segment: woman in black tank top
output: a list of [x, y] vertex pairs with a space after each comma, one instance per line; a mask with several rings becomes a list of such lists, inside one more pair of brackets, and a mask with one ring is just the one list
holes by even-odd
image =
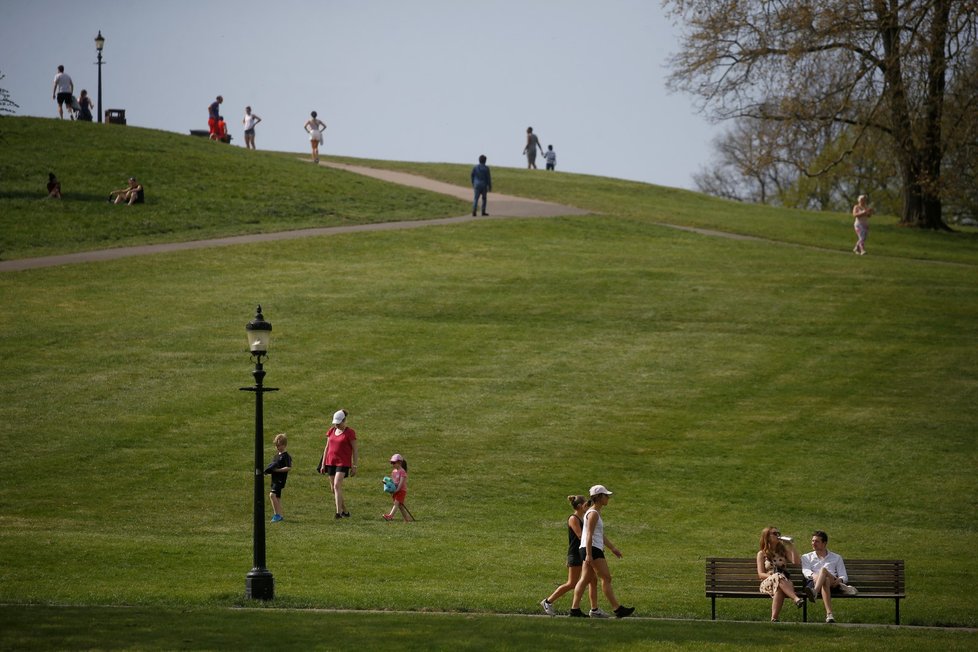
[[[583, 524], [583, 515], [587, 508], [587, 498], [580, 495], [573, 495], [566, 497], [575, 512], [567, 518], [567, 527], [568, 541], [567, 560], [568, 576], [567, 581], [556, 588], [551, 595], [540, 602], [540, 604], [548, 615], [555, 617], [556, 613], [553, 607], [553, 602], [563, 595], [573, 590], [580, 578], [583, 561], [580, 555], [581, 540]], [[592, 612], [600, 612], [597, 608], [597, 584], [596, 579], [589, 587], [589, 596]]]

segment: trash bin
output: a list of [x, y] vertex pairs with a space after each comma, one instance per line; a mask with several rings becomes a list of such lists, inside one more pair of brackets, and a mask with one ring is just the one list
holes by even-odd
[[107, 109], [105, 112], [105, 122], [109, 124], [117, 124], [126, 125], [127, 123], [124, 109]]

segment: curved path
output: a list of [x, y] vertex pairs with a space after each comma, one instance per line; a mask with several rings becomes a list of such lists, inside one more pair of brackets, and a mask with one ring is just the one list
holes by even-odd
[[[589, 214], [580, 208], [495, 193], [491, 193], [489, 199], [490, 216], [474, 217], [470, 215], [424, 220], [410, 220], [357, 225], [313, 228], [289, 231], [244, 235], [194, 241], [133, 246], [33, 258], [0, 261], [0, 272], [18, 271], [79, 263], [113, 260], [127, 257], [196, 249], [358, 232], [416, 228], [513, 217], [536, 218]], [[452, 196], [467, 201], [472, 199], [472, 189], [436, 181], [412, 174], [323, 161], [319, 165]]]

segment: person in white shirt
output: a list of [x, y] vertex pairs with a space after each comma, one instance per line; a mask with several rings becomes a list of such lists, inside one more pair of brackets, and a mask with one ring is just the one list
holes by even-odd
[[242, 122], [244, 126], [244, 131], [245, 145], [247, 149], [255, 150], [255, 126], [262, 121], [260, 117], [252, 113], [252, 108], [248, 105], [245, 109], [245, 114]]
[[629, 616], [635, 611], [635, 607], [627, 607], [618, 602], [611, 584], [612, 579], [604, 552], [605, 548], [619, 558], [623, 557], [620, 550], [605, 536], [601, 511], [609, 502], [612, 493], [602, 485], [595, 485], [589, 491], [590, 499], [587, 503], [588, 508], [584, 516], [579, 554], [583, 562], [581, 576], [574, 590], [570, 613], [572, 617], [608, 617], [605, 613], [595, 609], [587, 616], [579, 609], [584, 592], [595, 578], [600, 578], [604, 594], [613, 610], [616, 618], [623, 618]]
[[73, 120], [72, 106], [73, 84], [71, 77], [64, 72], [64, 65], [58, 65], [58, 73], [54, 79], [52, 94], [52, 98], [57, 102], [59, 117], [63, 120], [63, 106], [68, 105], [70, 115]]
[[826, 623], [835, 623], [832, 609], [831, 597], [833, 591], [846, 595], [856, 595], [859, 590], [847, 584], [848, 578], [844, 562], [841, 556], [827, 549], [828, 536], [826, 532], [817, 529], [812, 535], [811, 543], [813, 551], [802, 556], [802, 572], [805, 578], [805, 592], [810, 601], [815, 602], [816, 594], [821, 596], [826, 609]]
[[556, 158], [556, 154], [553, 149], [553, 145], [548, 145], [548, 149], [544, 155], [546, 162], [546, 170], [551, 171], [555, 171]]

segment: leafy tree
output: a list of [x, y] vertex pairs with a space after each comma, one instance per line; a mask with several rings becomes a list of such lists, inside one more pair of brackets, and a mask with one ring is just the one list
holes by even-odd
[[[978, 0], [662, 0], [686, 26], [680, 51], [672, 58], [671, 88], [696, 94], [716, 119], [750, 118], [771, 126], [781, 143], [836, 142], [843, 134], [850, 145], [884, 145], [892, 152], [900, 175], [903, 222], [930, 228], [947, 228], [942, 215], [943, 161], [967, 143], [961, 120], [946, 120], [945, 106], [959, 111], [978, 102], [978, 85], [957, 83], [958, 77], [968, 78], [978, 39]], [[800, 146], [790, 161], [807, 176], [823, 174], [852, 155], [854, 148], [818, 165], [808, 146]]]

